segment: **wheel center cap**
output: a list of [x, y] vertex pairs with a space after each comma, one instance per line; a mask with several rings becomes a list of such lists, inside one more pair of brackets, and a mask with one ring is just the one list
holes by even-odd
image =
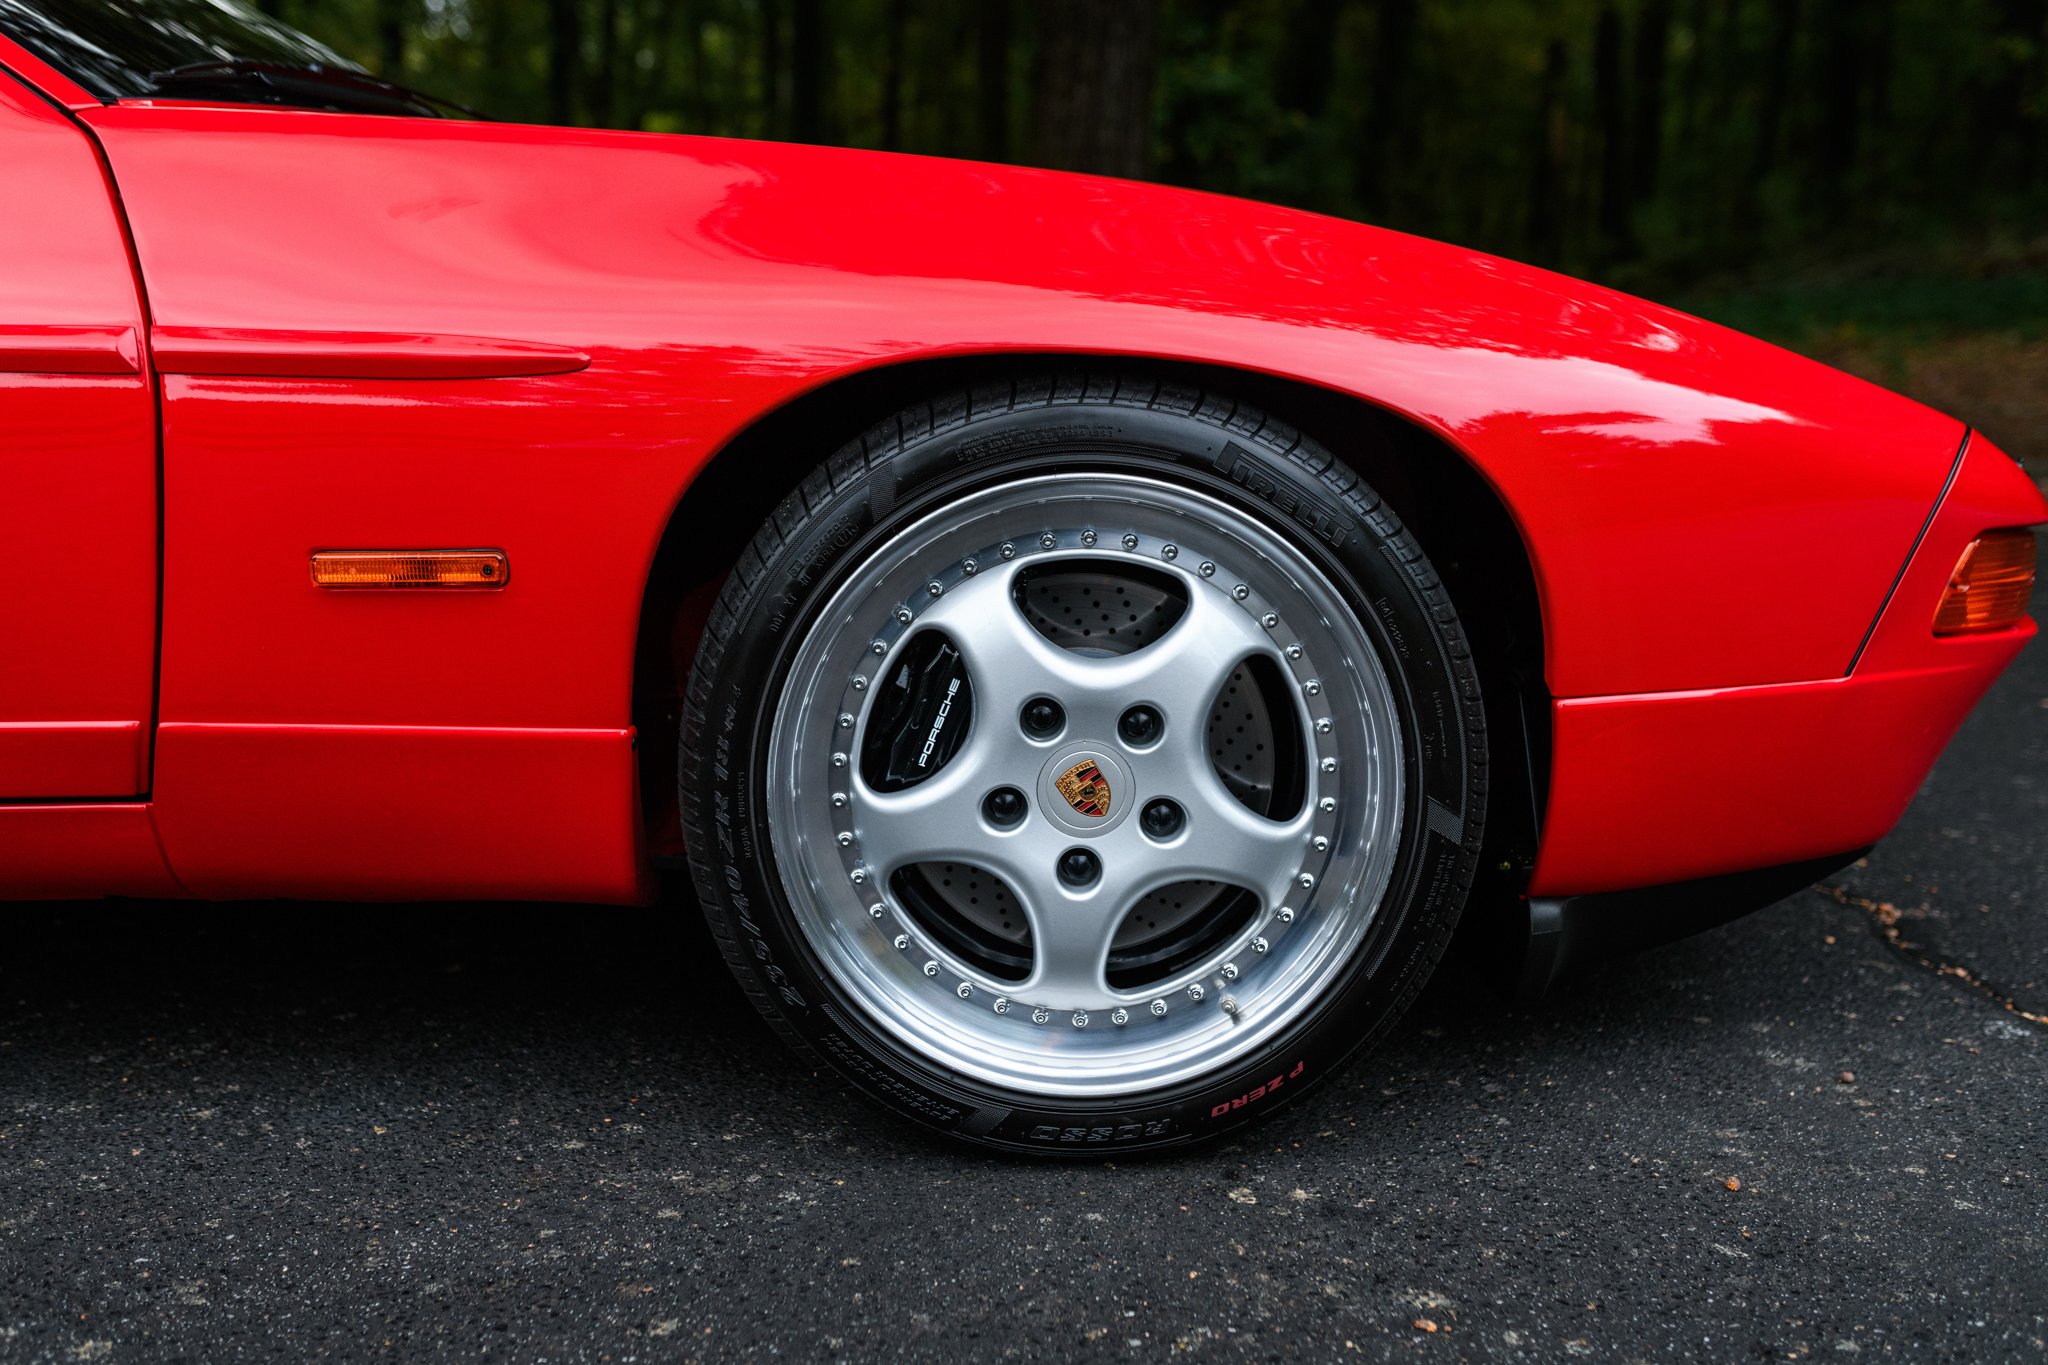
[[1120, 824], [1136, 802], [1136, 792], [1130, 770], [1108, 745], [1083, 740], [1059, 747], [1044, 764], [1038, 783], [1037, 808], [1059, 829], [1085, 837], [1104, 833]]

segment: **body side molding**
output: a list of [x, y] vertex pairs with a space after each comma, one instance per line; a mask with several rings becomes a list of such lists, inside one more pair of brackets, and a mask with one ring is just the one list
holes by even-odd
[[151, 350], [159, 372], [169, 374], [254, 377], [354, 379], [450, 379], [516, 377], [569, 373], [587, 368], [591, 357], [575, 348], [531, 341], [438, 334], [158, 326], [151, 333]]

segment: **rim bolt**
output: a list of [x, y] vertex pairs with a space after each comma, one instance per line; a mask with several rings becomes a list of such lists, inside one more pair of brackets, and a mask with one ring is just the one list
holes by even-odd
[[997, 996], [992, 1005], [993, 1012], [999, 1015], [1006, 1015], [1010, 1009], [1010, 1002], [1007, 997]]
[[1279, 619], [1275, 613], [1269, 612], [1263, 615], [1261, 619], [1262, 625], [1269, 630], [1277, 627], [1279, 623]]
[[1120, 1007], [1113, 1010], [1110, 1016], [1111, 1021], [1114, 1025], [1123, 1026], [1128, 1022], [1129, 1016], [1128, 1011], [1124, 1008]]
[[1032, 1008], [1031, 1021], [1035, 1024], [1041, 1025], [1049, 1021], [1051, 1015], [1049, 1010], [1041, 1006]]
[[1301, 645], [1296, 642], [1287, 646], [1285, 650], [1286, 657], [1292, 660], [1298, 660], [1302, 655], [1303, 651]]
[[1092, 529], [1084, 529], [1081, 534], [1080, 539], [1083, 546], [1092, 547], [1096, 545], [1098, 538], [1097, 533]]
[[1295, 913], [1293, 909], [1288, 907], [1282, 907], [1277, 913], [1277, 917], [1281, 923], [1286, 924], [1292, 923], [1295, 917]]
[[1181, 831], [1184, 823], [1184, 815], [1180, 806], [1171, 800], [1160, 798], [1149, 803], [1143, 808], [1140, 818], [1141, 825], [1147, 835], [1158, 840], [1170, 839]]
[[1232, 596], [1239, 601], [1243, 601], [1248, 598], [1250, 591], [1248, 585], [1239, 583], [1232, 590]]
[[899, 607], [894, 614], [896, 621], [900, 624], [909, 624], [913, 619], [913, 612], [907, 607]]
[[868, 684], [868, 678], [864, 675], [855, 675], [850, 683], [854, 691], [864, 691]]
[[1316, 836], [1311, 842], [1314, 850], [1318, 852], [1327, 852], [1330, 847], [1330, 840], [1325, 836]]
[[926, 590], [929, 596], [933, 598], [939, 597], [944, 593], [944, 588], [943, 584], [936, 580], [928, 582]]
[[1014, 543], [1006, 541], [999, 548], [999, 556], [1006, 561], [1014, 558], [1016, 554], [1016, 548]]
[[842, 831], [836, 836], [839, 846], [844, 847], [850, 847], [854, 841], [854, 836], [849, 832]]
[[908, 936], [903, 934], [899, 934], [894, 938], [893, 943], [898, 950], [907, 950], [910, 946], [910, 940]]
[[849, 799], [848, 794], [841, 792], [836, 792], [831, 795], [831, 805], [836, 808], [843, 808], [848, 805]]
[[1219, 971], [1225, 981], [1236, 981], [1240, 975], [1239, 970], [1234, 962], [1226, 962]]
[[968, 999], [973, 995], [973, 988], [971, 984], [966, 982], [961, 982], [956, 988], [955, 994], [963, 1000]]
[[938, 976], [939, 970], [939, 964], [934, 960], [927, 960], [923, 965], [921, 969], [923, 974], [929, 978]]
[[841, 752], [834, 752], [831, 757], [831, 762], [834, 767], [846, 767], [848, 760], [847, 754]]
[[1199, 1002], [1204, 999], [1205, 991], [1203, 986], [1199, 982], [1188, 985], [1187, 994], [1192, 1001]]
[[1320, 765], [1321, 771], [1326, 772], [1334, 772], [1337, 767], [1337, 760], [1333, 757], [1327, 757], [1321, 760]]
[[1333, 722], [1331, 718], [1327, 717], [1317, 719], [1315, 728], [1317, 733], [1324, 734], [1330, 733], [1333, 728]]
[[1334, 797], [1328, 797], [1326, 796], [1318, 802], [1319, 809], [1326, 813], [1333, 813], [1337, 808], [1337, 803]]
[[1118, 724], [1119, 734], [1126, 743], [1136, 746], [1149, 745], [1158, 739], [1163, 728], [1163, 719], [1156, 709], [1142, 704], [1127, 709], [1120, 718]]
[[878, 902], [870, 905], [868, 908], [868, 912], [871, 918], [878, 921], [884, 918], [886, 911], [884, 905]]
[[1315, 878], [1313, 874], [1305, 872], [1299, 875], [1297, 879], [1298, 885], [1305, 889], [1313, 888], [1315, 882]]
[[1057, 543], [1054, 534], [1048, 532], [1041, 535], [1039, 539], [1039, 544], [1042, 549], [1049, 550], [1053, 549]]
[[992, 792], [985, 798], [983, 810], [990, 823], [1000, 828], [1008, 828], [1017, 824], [1024, 818], [1028, 807], [1023, 793], [1014, 787], [1003, 787]]
[[1101, 875], [1100, 859], [1089, 849], [1076, 847], [1061, 855], [1057, 868], [1058, 879], [1066, 886], [1078, 889], [1094, 884]]
[[1120, 540], [1125, 549], [1133, 551], [1137, 549], [1140, 539], [1133, 533], [1125, 533]]
[[1253, 938], [1251, 945], [1256, 952], [1263, 954], [1269, 950], [1269, 942], [1262, 936]]
[[865, 870], [860, 868], [856, 868], [851, 871], [849, 875], [852, 883], [856, 885], [863, 885], [867, 880], [867, 874]]
[[963, 574], [967, 576], [973, 576], [978, 570], [978, 564], [976, 560], [970, 557], [963, 560], [961, 566]]
[[871, 643], [871, 652], [878, 656], [886, 655], [888, 649], [886, 642], [880, 640], [876, 640]]
[[1311, 678], [1303, 684], [1303, 690], [1307, 696], [1318, 696], [1322, 690], [1322, 685], [1318, 679]]
[[1152, 1001], [1149, 1006], [1150, 1013], [1155, 1017], [1164, 1017], [1168, 1011], [1166, 999], [1160, 998]]
[[855, 717], [850, 713], [842, 713], [838, 718], [838, 724], [841, 729], [851, 729], [855, 722]]
[[1170, 543], [1163, 546], [1160, 551], [1162, 558], [1166, 560], [1171, 561], [1177, 558], [1179, 551], [1178, 546]]
[[1213, 576], [1216, 571], [1216, 566], [1213, 561], [1203, 560], [1198, 567], [1198, 572], [1205, 578]]
[[1064, 726], [1065, 720], [1063, 709], [1055, 700], [1040, 696], [1025, 703], [1020, 718], [1020, 723], [1027, 734], [1036, 739], [1048, 739], [1059, 733]]
[[1077, 1011], [1072, 1016], [1071, 1021], [1073, 1026], [1077, 1028], [1085, 1028], [1089, 1022], [1089, 1015], [1084, 1011]]

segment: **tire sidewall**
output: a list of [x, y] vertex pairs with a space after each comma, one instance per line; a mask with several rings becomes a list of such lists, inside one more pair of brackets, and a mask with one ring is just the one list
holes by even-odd
[[[692, 728], [702, 752], [684, 755], [683, 803], [701, 805], [711, 847], [691, 850], [702, 898], [736, 966], [791, 1040], [882, 1102], [937, 1128], [992, 1145], [1048, 1151], [1150, 1148], [1201, 1139], [1263, 1113], [1339, 1069], [1346, 1058], [1387, 1029], [1421, 987], [1456, 922], [1472, 872], [1484, 795], [1469, 752], [1479, 701], [1469, 659], [1456, 651], [1456, 621], [1428, 564], [1392, 514], [1340, 464], [1299, 440], [1288, 448], [1195, 414], [1103, 404], [1040, 407], [973, 418], [869, 460], [858, 441], [830, 461], [799, 491], [810, 515], [778, 512], [779, 545], [762, 552], [761, 572], [738, 593], [727, 584], [730, 627], [720, 648], [700, 653], [702, 724]], [[1148, 474], [1208, 493], [1266, 522], [1304, 550], [1354, 608], [1377, 648], [1398, 702], [1404, 773], [1399, 856], [1370, 931], [1315, 1003], [1287, 1028], [1222, 1072], [1130, 1100], [1033, 1098], [941, 1070], [853, 1009], [806, 942], [786, 897], [765, 822], [768, 736], [798, 646], [843, 574], [904, 526], [969, 492], [1018, 478], [1082, 470]]]

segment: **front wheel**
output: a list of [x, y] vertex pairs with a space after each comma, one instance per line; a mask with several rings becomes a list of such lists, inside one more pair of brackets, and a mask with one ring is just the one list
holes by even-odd
[[680, 765], [684, 827], [703, 908], [740, 982], [795, 1046], [905, 1115], [986, 1145], [1047, 1150], [1157, 1147], [1205, 1137], [1262, 1113], [1326, 1076], [1397, 1017], [1441, 956], [1470, 885], [1483, 818], [1487, 758], [1476, 675], [1459, 621], [1436, 574], [1390, 510], [1326, 451], [1242, 405], [1173, 387], [1092, 375], [1004, 384], [912, 409], [837, 453], [780, 506], [728, 577], [692, 670]]

